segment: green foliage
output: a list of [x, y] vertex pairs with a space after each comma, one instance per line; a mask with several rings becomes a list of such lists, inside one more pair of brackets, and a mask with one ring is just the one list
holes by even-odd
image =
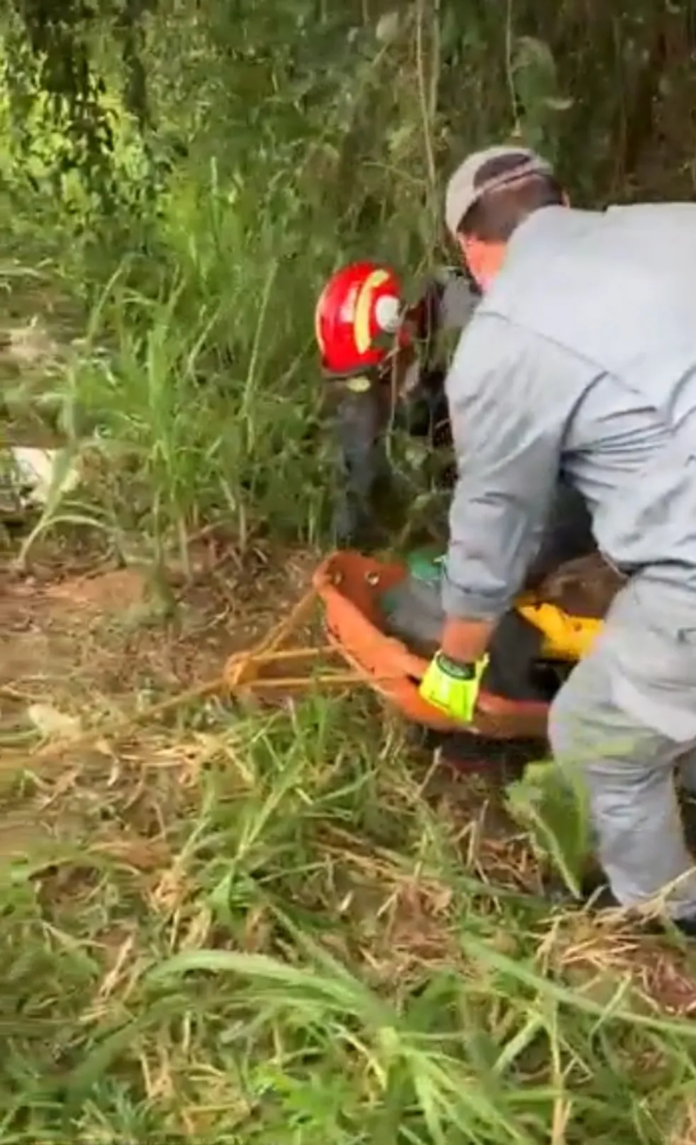
[[509, 786], [507, 796], [507, 803], [510, 814], [528, 833], [541, 861], [550, 861], [561, 876], [571, 893], [580, 898], [582, 875], [586, 873], [592, 847], [591, 828], [586, 791], [579, 781], [574, 785], [552, 761], [528, 765], [522, 778]]
[[[207, 1143], [323, 1145], [327, 1142], [408, 1145], [542, 1145], [552, 1124], [564, 1124], [567, 1140], [661, 1144], [693, 1082], [694, 1025], [641, 1005], [608, 963], [601, 995], [599, 944], [588, 988], [576, 990], [558, 969], [567, 937], [544, 903], [479, 878], [479, 859], [462, 848], [460, 826], [424, 801], [401, 742], [367, 722], [356, 703], [313, 697], [289, 713], [254, 719], [218, 711], [202, 736], [187, 739], [188, 758], [203, 750], [207, 763], [194, 787], [173, 767], [162, 768], [149, 790], [149, 810], [167, 819], [166, 870], [139, 870], [131, 861], [128, 839], [141, 839], [132, 785], [91, 773], [73, 782], [63, 827], [13, 861], [3, 861], [0, 951], [8, 969], [0, 993], [0, 1026], [6, 1038], [0, 1073], [0, 1125], [4, 1141], [149, 1141], [191, 1139]], [[94, 845], [94, 832], [106, 819], [122, 828], [121, 848]]]
[[[627, 164], [636, 172], [650, 141], [656, 106], [664, 112], [677, 97], [664, 83], [664, 15], [656, 0], [645, 0], [640, 13], [617, 14], [593, 4], [591, 42], [573, 3], [548, 20], [532, 4], [416, 3], [403, 7], [294, 0], [272, 5], [211, 2], [203, 12], [195, 2], [112, 0], [51, 4], [46, 0], [16, 0], [4, 16], [5, 99], [0, 108], [5, 135], [0, 157], [0, 217], [15, 235], [32, 235], [38, 263], [50, 265], [83, 310], [96, 312], [87, 353], [52, 402], [81, 413], [71, 421], [82, 447], [131, 455], [143, 488], [164, 480], [167, 490], [155, 512], [158, 527], [187, 531], [196, 513], [233, 513], [235, 518], [283, 520], [286, 534], [316, 535], [323, 522], [321, 487], [328, 449], [315, 423], [317, 380], [312, 344], [312, 306], [325, 275], [342, 260], [359, 254], [390, 259], [408, 281], [429, 265], [453, 258], [444, 241], [440, 200], [443, 177], [464, 152], [493, 138], [523, 137], [556, 158], [574, 197], [602, 199], [616, 192], [618, 168]], [[107, 515], [119, 514], [125, 502], [149, 528], [148, 507], [112, 485]], [[182, 430], [189, 417], [189, 450], [170, 449], [164, 471], [160, 443], [165, 418], [172, 445]], [[164, 356], [153, 351], [153, 329], [173, 331]], [[682, 173], [691, 142], [685, 137], [669, 171]], [[308, 490], [307, 496], [282, 496], [290, 474]], [[584, 111], [590, 78], [595, 85], [591, 135]], [[680, 35], [676, 11], [670, 23], [671, 45]], [[650, 74], [638, 76], [637, 60], [648, 58]], [[690, 80], [685, 76], [678, 97], [690, 99]], [[169, 393], [167, 413], [152, 388]], [[622, 181], [630, 195], [632, 171]]]
[[[322, 534], [329, 448], [319, 425], [311, 311], [326, 274], [351, 255], [389, 259], [407, 280], [454, 256], [442, 232], [441, 191], [447, 172], [472, 146], [521, 137], [551, 154], [577, 203], [691, 194], [695, 138], [692, 23], [687, 4], [645, 0], [620, 8], [599, 0], [541, 5], [535, 0], [422, 0], [396, 5], [377, 0], [158, 0], [14, 0], [1, 12], [4, 86], [0, 101], [0, 286], [12, 324], [42, 318], [60, 345], [60, 362], [9, 370], [2, 389], [16, 428], [57, 431], [93, 476], [79, 497], [52, 500], [35, 534], [61, 523], [90, 523], [124, 550], [136, 542], [155, 558], [211, 521], [233, 525], [241, 549], [263, 527], [275, 538], [313, 540]], [[460, 805], [461, 790], [431, 807], [395, 730], [368, 719], [352, 700], [312, 701], [267, 721], [219, 709], [181, 745], [159, 733], [142, 746], [146, 779], [136, 792], [128, 752], [103, 780], [74, 771], [58, 791], [40, 787], [42, 817], [62, 798], [66, 816], [47, 840], [27, 842], [25, 861], [2, 860], [0, 1128], [3, 1142], [192, 1140], [239, 1145], [476, 1145], [596, 1142], [654, 1145], [667, 1141], [694, 1088], [694, 1027], [635, 999], [598, 938], [579, 986], [570, 974], [581, 942], [571, 933], [564, 947], [562, 920], [500, 873], [504, 843], [493, 840], [494, 873], [487, 876], [477, 809]], [[556, 788], [551, 772], [534, 770], [510, 795], [510, 808], [574, 888], [587, 839], [585, 809]], [[152, 829], [166, 853], [159, 870], [133, 860], [126, 843]], [[109, 815], [120, 846], [110, 853], [93, 844]]]

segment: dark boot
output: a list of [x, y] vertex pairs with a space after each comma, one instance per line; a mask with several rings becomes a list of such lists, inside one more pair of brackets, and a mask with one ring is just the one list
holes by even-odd
[[[604, 873], [598, 868], [582, 879], [582, 902], [594, 913], [621, 909], [621, 905], [613, 894]], [[644, 918], [636, 914], [635, 919], [637, 929], [647, 934], [666, 934], [673, 928], [686, 937], [696, 937], [696, 915], [686, 916], [682, 918], [667, 920]], [[573, 901], [566, 892], [566, 901]]]

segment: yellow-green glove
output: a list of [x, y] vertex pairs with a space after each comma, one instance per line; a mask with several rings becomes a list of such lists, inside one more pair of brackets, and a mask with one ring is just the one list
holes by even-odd
[[461, 664], [452, 660], [439, 651], [429, 665], [423, 677], [419, 691], [423, 699], [455, 720], [467, 724], [472, 722], [482, 677], [488, 662], [487, 655], [474, 664]]

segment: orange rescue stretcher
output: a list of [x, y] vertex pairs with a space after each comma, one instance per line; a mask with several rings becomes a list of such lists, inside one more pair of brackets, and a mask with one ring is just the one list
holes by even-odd
[[[396, 561], [381, 560], [352, 551], [339, 551], [328, 557], [315, 571], [312, 584], [323, 605], [328, 640], [366, 684], [397, 708], [410, 721], [442, 733], [463, 732], [462, 726], [429, 704], [420, 696], [419, 688], [428, 660], [385, 631], [380, 598], [408, 576], [407, 566]], [[601, 629], [601, 619], [569, 615], [557, 606], [531, 596], [519, 598], [516, 607], [520, 614], [543, 634], [540, 659], [553, 664], [571, 666], [586, 654]], [[545, 736], [549, 703], [512, 701], [481, 689], [474, 724], [466, 730], [493, 739], [540, 738]]]

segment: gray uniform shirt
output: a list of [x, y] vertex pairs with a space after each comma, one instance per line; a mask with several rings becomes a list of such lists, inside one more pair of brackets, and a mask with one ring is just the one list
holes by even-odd
[[552, 206], [534, 213], [512, 237], [504, 265], [462, 335], [446, 383], [458, 468], [458, 481], [451, 508], [449, 549], [442, 600], [448, 616], [494, 620], [504, 612], [521, 586], [540, 539], [559, 476], [564, 476], [587, 500], [599, 549], [615, 566], [626, 571], [649, 567], [652, 576], [696, 586], [696, 204], [658, 204], [612, 208], [602, 214]]

